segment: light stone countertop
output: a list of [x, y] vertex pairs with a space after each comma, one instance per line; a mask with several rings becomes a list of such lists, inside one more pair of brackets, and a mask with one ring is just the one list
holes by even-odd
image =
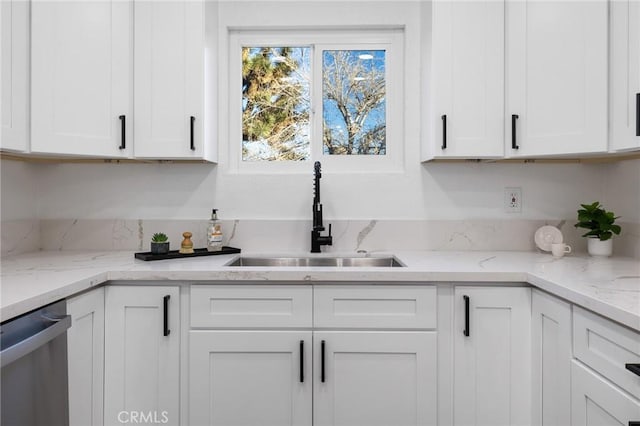
[[[71, 251], [42, 251], [2, 258], [0, 278], [0, 321], [4, 321], [41, 306], [112, 280], [232, 281], [321, 282], [423, 282], [482, 283], [525, 282], [593, 311], [640, 332], [640, 261], [630, 258], [615, 258], [603, 259], [574, 255], [555, 260], [551, 255], [531, 252], [488, 252], [474, 251], [462, 252], [416, 251], [392, 253], [407, 267], [402, 268], [260, 267], [229, 267], [223, 266], [236, 258], [237, 254], [145, 262], [134, 259], [132, 251], [75, 252]], [[268, 255], [308, 256], [308, 253], [269, 253]], [[354, 256], [354, 253], [326, 253], [318, 256]], [[264, 253], [242, 253], [243, 256], [268, 256]], [[370, 256], [381, 256], [385, 254], [380, 252]]]

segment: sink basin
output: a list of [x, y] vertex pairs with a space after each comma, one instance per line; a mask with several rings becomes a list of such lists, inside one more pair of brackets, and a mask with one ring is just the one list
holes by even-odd
[[225, 266], [244, 267], [405, 267], [396, 258], [392, 257], [240, 257]]

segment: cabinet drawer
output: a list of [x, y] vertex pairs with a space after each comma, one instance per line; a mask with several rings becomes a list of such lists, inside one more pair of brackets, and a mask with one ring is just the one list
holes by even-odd
[[436, 329], [436, 288], [432, 286], [406, 286], [386, 285], [384, 286], [316, 286], [314, 290], [314, 327], [326, 328], [399, 329]]
[[623, 425], [631, 425], [640, 420], [640, 402], [630, 396], [586, 367], [575, 361], [572, 361], [571, 374], [572, 378], [571, 382], [571, 397], [572, 425], [588, 426]]
[[574, 349], [574, 356], [636, 397], [640, 399], [640, 377], [625, 368], [625, 364], [631, 363], [640, 364], [640, 334], [574, 305], [573, 319]]
[[191, 285], [191, 327], [208, 328], [271, 328], [312, 327], [312, 286], [288, 285], [277, 286], [273, 285]]

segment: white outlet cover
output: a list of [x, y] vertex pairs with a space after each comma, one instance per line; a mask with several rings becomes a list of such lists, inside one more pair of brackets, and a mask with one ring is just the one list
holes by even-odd
[[522, 189], [519, 187], [504, 187], [504, 208], [505, 212], [510, 213], [522, 213]]

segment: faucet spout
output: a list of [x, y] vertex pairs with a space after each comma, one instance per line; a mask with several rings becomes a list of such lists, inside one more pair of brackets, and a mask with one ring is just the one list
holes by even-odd
[[313, 216], [313, 222], [311, 234], [311, 253], [319, 253], [321, 245], [332, 245], [331, 226], [329, 224], [329, 235], [325, 236], [321, 235], [321, 231], [324, 231], [323, 218], [323, 208], [320, 202], [320, 189], [321, 167], [321, 163], [317, 160], [314, 165], [314, 196], [312, 210]]

